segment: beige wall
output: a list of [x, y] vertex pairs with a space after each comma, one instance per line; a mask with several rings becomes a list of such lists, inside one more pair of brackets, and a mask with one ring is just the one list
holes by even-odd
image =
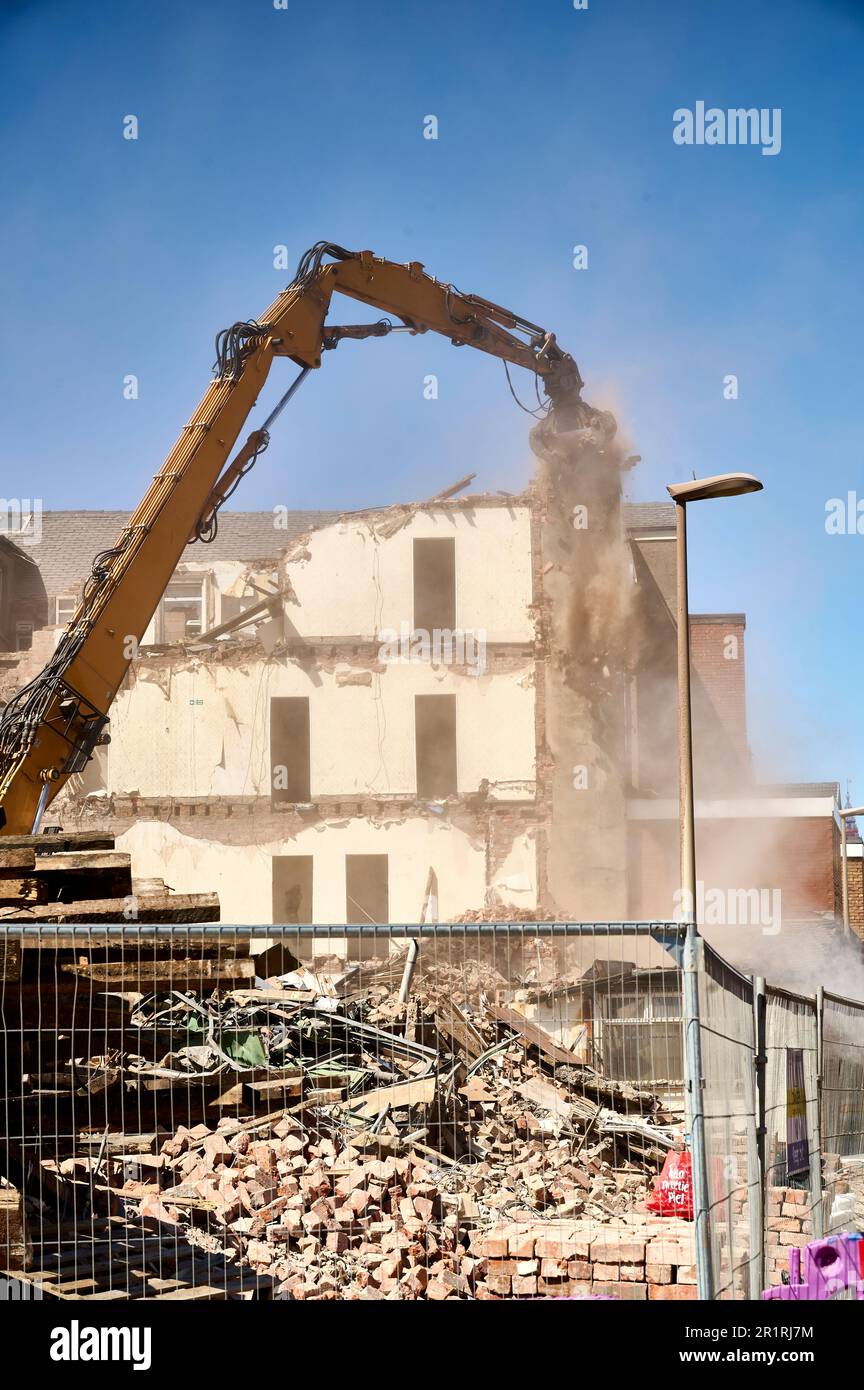
[[[438, 878], [439, 918], [445, 921], [484, 904], [486, 888], [486, 856], [484, 844], [453, 825], [415, 816], [378, 825], [355, 817], [336, 824], [309, 826], [290, 839], [249, 846], [236, 846], [190, 837], [164, 822], [138, 821], [117, 839], [117, 847], [131, 852], [137, 878], [162, 877], [177, 893], [200, 891], [202, 884], [219, 895], [222, 922], [242, 924], [269, 923], [272, 919], [272, 856], [293, 854], [313, 856], [313, 912], [315, 924], [345, 922], [345, 854], [388, 854], [390, 922], [413, 922], [419, 919], [429, 867], [434, 869]], [[492, 879], [505, 903], [528, 908], [536, 907], [536, 859], [534, 839], [530, 831], [516, 837], [506, 863]]]
[[[311, 798], [416, 796], [414, 701], [416, 695], [455, 695], [459, 796], [476, 792], [486, 780], [491, 799], [525, 801], [536, 795], [534, 661], [527, 653], [487, 653], [483, 672], [421, 660], [381, 663], [377, 648], [386, 630], [413, 626], [413, 539], [454, 536], [456, 564], [456, 627], [484, 634], [486, 643], [528, 646], [534, 640], [530, 514], [526, 507], [495, 506], [417, 512], [391, 535], [381, 535], [399, 513], [379, 512], [322, 528], [296, 546], [284, 569], [295, 597], [285, 606], [285, 639], [310, 639], [309, 658], [271, 654], [260, 644], [221, 644], [214, 654], [177, 651], [138, 659], [111, 712], [111, 744], [99, 750], [80, 790], [157, 798], [268, 797], [271, 790], [270, 703], [275, 696], [306, 696], [310, 702]], [[199, 891], [202, 884], [219, 893], [223, 922], [251, 923], [272, 921], [272, 858], [281, 855], [312, 855], [314, 862], [313, 913], [316, 924], [345, 921], [345, 855], [388, 854], [390, 921], [417, 921], [429, 867], [437, 873], [441, 921], [484, 905], [491, 890], [507, 905], [532, 909], [537, 906], [537, 863], [533, 833], [518, 822], [505, 856], [488, 856], [481, 818], [474, 833], [408, 805], [404, 817], [316, 821], [290, 837], [243, 845], [195, 836], [162, 821], [136, 821], [117, 843], [132, 852], [136, 877], [161, 877], [177, 892]], [[226, 590], [241, 578], [235, 567], [216, 566], [214, 589]], [[368, 643], [352, 654], [350, 638]]]
[[529, 611], [532, 598], [530, 514], [526, 507], [479, 507], [416, 512], [399, 531], [385, 538], [373, 528], [394, 520], [391, 514], [374, 513], [367, 519], [347, 520], [313, 533], [295, 557], [285, 567], [299, 603], [287, 605], [286, 617], [302, 637], [346, 636], [377, 638], [384, 628], [398, 630], [402, 622], [413, 623], [413, 539], [451, 537], [455, 540], [457, 628], [486, 631], [486, 642], [525, 642], [533, 640], [534, 630]]
[[416, 662], [369, 673], [370, 685], [339, 685], [340, 674], [351, 672], [348, 666], [330, 672], [304, 667], [286, 658], [266, 660], [263, 655], [243, 665], [137, 663], [131, 683], [120, 693], [111, 713], [111, 744], [100, 752], [103, 786], [108, 792], [155, 796], [270, 795], [269, 713], [273, 696], [307, 696], [310, 702], [312, 797], [361, 794], [411, 794], [415, 793], [414, 695], [452, 693], [456, 698], [458, 781], [460, 794], [474, 792], [485, 777], [494, 796], [505, 799], [533, 796], [535, 771], [534, 696], [531, 662], [504, 674], [464, 675]]

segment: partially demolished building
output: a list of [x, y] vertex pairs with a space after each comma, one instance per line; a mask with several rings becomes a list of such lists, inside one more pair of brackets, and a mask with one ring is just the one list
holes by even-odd
[[[670, 916], [676, 908], [674, 509], [670, 504], [627, 504], [597, 496], [547, 461], [529, 490], [519, 495], [465, 493], [458, 486], [429, 501], [349, 513], [225, 513], [215, 545], [189, 547], [155, 616], [111, 715], [111, 741], [51, 810], [66, 829], [105, 828], [134, 856], [139, 875], [159, 877], [180, 894], [205, 884], [219, 893], [223, 921], [344, 923], [561, 917], [588, 921]], [[801, 913], [835, 911], [837, 838], [834, 787], [753, 788], [746, 731], [743, 614], [693, 616], [701, 856], [708, 883], [783, 887]], [[95, 549], [123, 526], [122, 513], [45, 514], [39, 560], [54, 624], [65, 621]], [[756, 860], [761, 842], [771, 865], [729, 880], [730, 833], [743, 820]], [[48, 626], [24, 658], [40, 666], [58, 630]], [[7, 684], [27, 678], [21, 663], [9, 664]]]

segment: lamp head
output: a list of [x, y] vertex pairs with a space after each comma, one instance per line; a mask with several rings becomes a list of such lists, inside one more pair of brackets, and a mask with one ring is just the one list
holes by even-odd
[[745, 473], [727, 473], [667, 486], [667, 490], [674, 501], [683, 503], [700, 500], [739, 495], [762, 490], [763, 484], [753, 475]]

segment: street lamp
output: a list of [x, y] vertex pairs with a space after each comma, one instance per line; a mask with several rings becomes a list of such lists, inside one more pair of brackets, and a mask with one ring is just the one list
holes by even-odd
[[667, 490], [676, 505], [677, 635], [679, 812], [680, 858], [680, 885], [688, 923], [695, 923], [696, 882], [690, 662], [690, 648], [687, 555], [686, 508], [688, 502], [738, 495], [763, 489], [762, 483], [751, 474], [730, 473], [668, 486]]
[[687, 562], [686, 503], [762, 490], [762, 483], [750, 474], [730, 473], [667, 486], [676, 507], [678, 738], [680, 873], [680, 885], [686, 925], [683, 962], [683, 984], [688, 1087], [687, 1101], [693, 1183], [694, 1213], [696, 1219], [695, 1248], [699, 1299], [711, 1299], [714, 1293], [710, 1243], [710, 1206], [702, 1095], [702, 1065], [698, 987], [699, 943], [696, 926], [696, 881], [688, 585]]

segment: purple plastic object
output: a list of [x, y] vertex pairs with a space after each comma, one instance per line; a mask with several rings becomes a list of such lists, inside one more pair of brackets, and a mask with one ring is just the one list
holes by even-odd
[[789, 1283], [762, 1291], [761, 1300], [782, 1300], [825, 1301], [850, 1290], [858, 1301], [864, 1300], [864, 1279], [861, 1274], [860, 1259], [862, 1248], [862, 1236], [855, 1234], [844, 1234], [810, 1242], [803, 1251], [803, 1278], [802, 1273], [802, 1251], [796, 1247], [789, 1250]]

